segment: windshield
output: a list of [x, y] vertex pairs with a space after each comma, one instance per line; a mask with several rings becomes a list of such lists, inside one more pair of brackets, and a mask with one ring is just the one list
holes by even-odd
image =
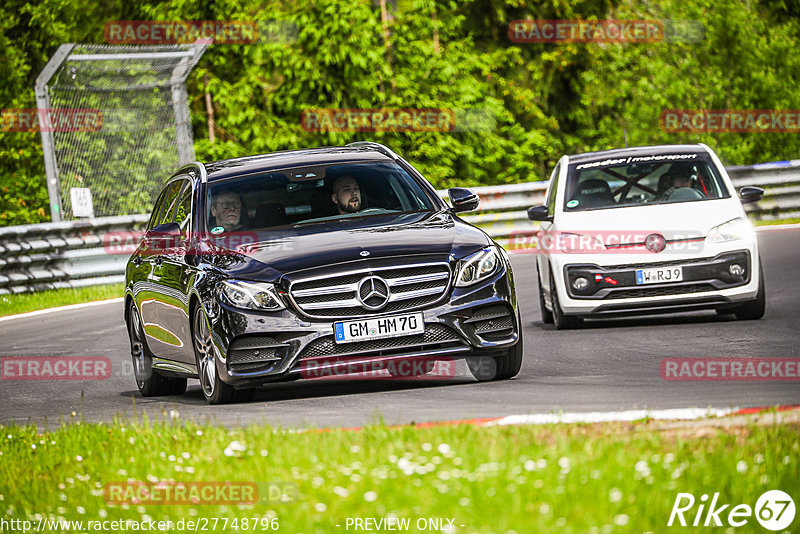
[[680, 154], [676, 155], [628, 157], [616, 159], [610, 158], [593, 162], [569, 165], [564, 204], [565, 211], [579, 211], [593, 209], [602, 209], [635, 205], [686, 202], [724, 198], [729, 196], [726, 188], [713, 163], [706, 154]]
[[405, 170], [395, 163], [374, 162], [366, 163], [300, 167], [231, 179], [209, 186], [206, 217], [208, 231], [215, 234], [241, 230], [259, 230], [291, 225], [309, 224], [347, 218], [395, 213], [396, 214], [434, 210], [433, 202], [418, 183]]

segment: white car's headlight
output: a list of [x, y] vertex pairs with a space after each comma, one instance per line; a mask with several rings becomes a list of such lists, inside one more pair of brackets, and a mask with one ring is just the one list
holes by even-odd
[[494, 274], [498, 268], [500, 261], [499, 255], [494, 247], [488, 247], [477, 252], [460, 261], [458, 268], [458, 273], [455, 285], [458, 287], [463, 287], [471, 285]]
[[750, 237], [753, 231], [752, 227], [748, 221], [741, 217], [726, 222], [715, 227], [710, 230], [706, 238], [707, 242], [720, 243]]
[[593, 253], [605, 251], [606, 247], [599, 239], [586, 235], [567, 233], [561, 233], [558, 237], [558, 245], [561, 251], [565, 253]]
[[233, 281], [223, 281], [220, 286], [221, 292], [226, 301], [232, 305], [240, 308], [270, 311], [275, 311], [284, 309], [285, 307], [273, 284], [262, 282], [250, 282], [231, 280]]

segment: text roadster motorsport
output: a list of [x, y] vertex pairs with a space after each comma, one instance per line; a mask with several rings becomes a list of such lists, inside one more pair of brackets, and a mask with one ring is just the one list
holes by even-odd
[[452, 208], [441, 200], [432, 186], [408, 163], [381, 144], [357, 143], [343, 147], [301, 150], [184, 166], [167, 182], [156, 203], [143, 239], [126, 266], [125, 311], [137, 384], [142, 395], [182, 394], [188, 378], [199, 378], [204, 396], [211, 404], [249, 398], [256, 387], [267, 382], [317, 376], [325, 369], [385, 369], [394, 376], [417, 375], [432, 371], [436, 360], [466, 359], [470, 370], [479, 379], [508, 379], [519, 373], [523, 348], [514, 284], [508, 255], [486, 233], [462, 221], [455, 213], [477, 208], [478, 196], [459, 187], [449, 190]]

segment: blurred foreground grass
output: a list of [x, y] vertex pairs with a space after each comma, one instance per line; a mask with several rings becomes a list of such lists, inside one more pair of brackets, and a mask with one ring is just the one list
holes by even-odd
[[[66, 423], [57, 430], [40, 433], [35, 426], [7, 426], [0, 429], [0, 516], [9, 519], [128, 520], [204, 520], [207, 530], [232, 532], [232, 519], [250, 518], [247, 529], [239, 521], [239, 530], [263, 531], [264, 525], [277, 526], [279, 532], [355, 532], [347, 518], [409, 518], [410, 531], [416, 531], [419, 519], [448, 518], [455, 525], [445, 532], [663, 532], [678, 491], [699, 495], [720, 492], [720, 503], [753, 505], [764, 490], [780, 489], [797, 498], [800, 487], [800, 423], [760, 425], [747, 424], [715, 426], [703, 423], [668, 430], [652, 421], [585, 425], [495, 426], [446, 425], [429, 427], [372, 425], [359, 430], [298, 431], [261, 426], [233, 428], [184, 422], [173, 412], [161, 422], [115, 420], [112, 424]], [[108, 503], [108, 484], [133, 489], [162, 481], [217, 483], [229, 481], [257, 482], [265, 501], [255, 505], [221, 504], [213, 498], [196, 504]], [[735, 532], [763, 532], [754, 518]], [[227, 518], [229, 526], [223, 531], [221, 518]], [[697, 505], [687, 517], [693, 520]]]

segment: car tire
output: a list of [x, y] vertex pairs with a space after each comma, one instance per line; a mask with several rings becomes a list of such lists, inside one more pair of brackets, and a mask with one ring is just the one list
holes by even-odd
[[756, 320], [760, 319], [764, 316], [766, 304], [765, 285], [763, 271], [759, 260], [759, 284], [756, 299], [747, 302], [736, 308], [731, 310], [739, 320]]
[[194, 308], [192, 327], [192, 333], [193, 345], [201, 388], [204, 397], [209, 404], [221, 404], [235, 402], [245, 402], [253, 399], [255, 389], [236, 389], [221, 380], [217, 369], [216, 350], [211, 335], [210, 325], [202, 306], [198, 305]]
[[510, 348], [506, 354], [495, 358], [497, 371], [494, 380], [507, 380], [516, 376], [521, 370], [523, 355], [523, 337], [520, 330], [518, 341], [514, 346]]
[[[520, 331], [517, 343], [500, 356], [470, 357], [466, 358], [467, 367], [475, 379], [479, 381], [502, 380], [510, 379], [519, 374], [522, 364], [523, 352], [524, 350], [522, 332]], [[517, 319], [519, 323], [519, 315], [517, 312]]]
[[579, 328], [582, 324], [582, 320], [580, 317], [564, 314], [560, 306], [558, 299], [557, 290], [554, 278], [551, 271], [550, 278], [550, 291], [553, 314], [554, 324], [557, 330], [563, 330]]
[[542, 320], [544, 324], [553, 324], [554, 321], [553, 312], [547, 309], [546, 307], [540, 273], [537, 272], [537, 279], [539, 291], [539, 301], [541, 313]]
[[141, 318], [132, 299], [128, 306], [128, 318], [127, 323], [130, 343], [134, 377], [141, 395], [147, 397], [174, 395], [180, 395], [185, 392], [187, 385], [187, 378], [163, 376], [152, 369], [152, 354], [147, 346]]
[[472, 356], [465, 359], [468, 368], [473, 377], [480, 382], [494, 380], [497, 376], [497, 361], [496, 357], [488, 356]]

